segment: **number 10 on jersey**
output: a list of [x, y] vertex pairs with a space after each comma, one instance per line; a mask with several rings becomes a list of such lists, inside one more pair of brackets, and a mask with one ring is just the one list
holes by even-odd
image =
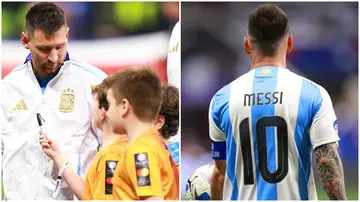
[[[269, 183], [278, 183], [282, 181], [286, 176], [288, 172], [288, 143], [287, 124], [285, 120], [281, 117], [277, 116], [267, 116], [259, 119], [256, 123], [256, 137], [258, 156], [258, 168], [261, 175], [264, 180]], [[240, 124], [240, 139], [243, 159], [244, 171], [244, 184], [247, 185], [254, 184], [253, 161], [251, 149], [251, 144], [249, 118], [245, 118]], [[277, 143], [277, 170], [273, 173], [269, 171], [268, 166], [267, 147], [266, 127], [276, 127], [277, 131], [276, 135]]]

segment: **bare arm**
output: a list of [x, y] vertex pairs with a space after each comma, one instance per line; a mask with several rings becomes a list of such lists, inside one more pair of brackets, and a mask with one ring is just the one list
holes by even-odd
[[314, 149], [315, 154], [316, 162], [320, 178], [324, 189], [328, 196], [332, 200], [346, 200], [346, 196], [344, 180], [344, 175], [342, 163], [339, 155], [337, 149], [337, 143], [330, 143], [318, 147]]
[[223, 188], [225, 175], [226, 169], [226, 160], [215, 160], [214, 170], [212, 175], [211, 182], [211, 200], [222, 200], [223, 198]]
[[[62, 175], [62, 177], [66, 182], [69, 186], [70, 188], [73, 192], [76, 197], [80, 200], [82, 200], [82, 198], [84, 190], [84, 180], [69, 166], [70, 167], [66, 168]], [[60, 170], [62, 166], [63, 166], [65, 162], [62, 157], [55, 157], [54, 160], [55, 163], [57, 168]]]
[[[40, 143], [45, 154], [54, 160], [55, 164], [59, 171], [64, 165], [65, 161], [63, 157], [63, 155], [59, 148], [59, 147], [55, 141], [50, 137], [45, 135], [45, 134], [40, 133]], [[82, 200], [82, 197], [84, 189], [84, 180], [69, 166], [70, 167], [66, 168], [62, 175], [63, 180], [64, 179], [71, 189], [76, 197], [80, 200]]]

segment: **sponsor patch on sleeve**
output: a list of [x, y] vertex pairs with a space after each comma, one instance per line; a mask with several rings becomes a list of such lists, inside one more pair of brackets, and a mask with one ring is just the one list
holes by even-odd
[[148, 157], [147, 153], [139, 153], [134, 155], [135, 160], [135, 164], [137, 180], [137, 184], [139, 187], [143, 186], [147, 186], [151, 185], [150, 179], [149, 166], [148, 161]]
[[104, 163], [106, 164], [105, 183], [105, 194], [112, 194], [113, 185], [112, 183], [112, 179], [114, 175], [114, 174], [118, 161], [108, 160]]

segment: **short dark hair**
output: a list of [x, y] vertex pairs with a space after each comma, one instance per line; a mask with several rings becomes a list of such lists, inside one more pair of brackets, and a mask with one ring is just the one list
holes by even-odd
[[106, 85], [111, 89], [116, 100], [116, 104], [120, 103], [122, 99], [127, 99], [132, 107], [137, 118], [143, 121], [154, 121], [157, 117], [159, 113], [160, 108], [162, 101], [162, 91], [161, 82], [155, 70], [150, 67], [143, 66], [141, 67], [131, 67], [120, 71], [115, 74], [108, 80]]
[[165, 118], [165, 122], [163, 127], [161, 129], [161, 133], [163, 138], [166, 139], [176, 135], [178, 131], [179, 123], [179, 92], [178, 88], [175, 87], [167, 84], [164, 84], [162, 90], [163, 88], [163, 95], [162, 104], [160, 110], [159, 115], [161, 115]]
[[45, 34], [50, 35], [55, 32], [59, 30], [62, 26], [66, 25], [66, 19], [63, 10], [59, 7], [53, 3], [47, 2], [42, 2], [34, 5], [29, 9], [26, 15], [26, 31], [32, 34], [35, 30], [35, 29], [39, 29], [45, 32]]
[[248, 32], [251, 37], [250, 43], [256, 47], [259, 52], [265, 56], [272, 56], [275, 54], [279, 44], [278, 42], [287, 34], [289, 30], [288, 25], [288, 21], [287, 17], [285, 13], [282, 9], [275, 5], [271, 4], [265, 4], [258, 7], [249, 15], [248, 22]]

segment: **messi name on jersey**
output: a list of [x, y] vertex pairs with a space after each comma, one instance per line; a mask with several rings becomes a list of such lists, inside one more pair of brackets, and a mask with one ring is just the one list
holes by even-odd
[[282, 104], [283, 92], [269, 92], [265, 93], [260, 93], [244, 94], [244, 106], [260, 105], [277, 104]]

